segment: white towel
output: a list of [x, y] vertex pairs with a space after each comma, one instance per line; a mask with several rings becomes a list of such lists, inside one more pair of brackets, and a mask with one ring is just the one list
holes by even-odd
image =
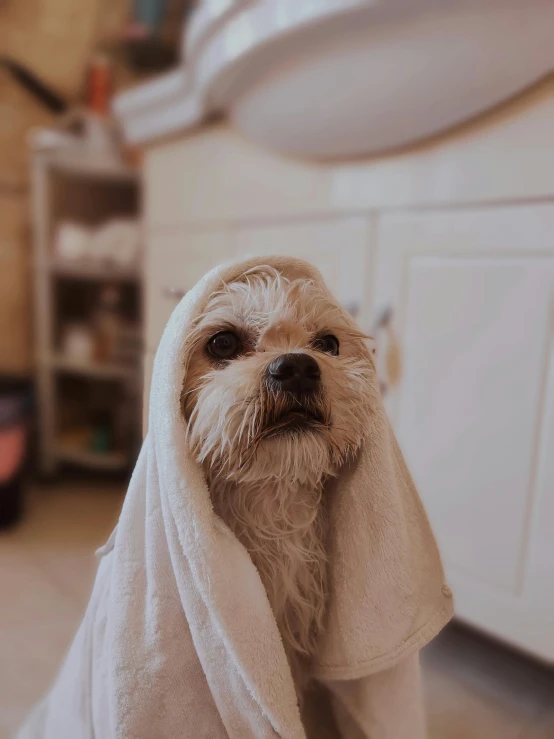
[[[20, 732], [19, 739], [262, 739], [273, 737], [304, 739], [305, 734], [283, 645], [262, 582], [246, 550], [213, 511], [203, 472], [187, 448], [179, 400], [183, 379], [185, 342], [192, 320], [202, 311], [213, 291], [260, 263], [269, 264], [291, 278], [303, 277], [321, 283], [321, 274], [311, 266], [298, 260], [267, 257], [217, 268], [204, 277], [176, 308], [163, 334], [155, 360], [150, 398], [149, 429], [128, 489], [118, 526], [99, 554], [100, 563], [89, 607], [55, 684]], [[430, 526], [381, 406], [373, 413], [371, 433], [356, 462], [338, 478], [332, 499], [331, 588], [327, 628], [321, 640], [316, 673], [333, 703], [339, 733], [330, 727], [324, 710], [315, 710], [313, 737], [335, 736], [376, 739], [418, 739], [424, 736], [417, 658], [420, 648], [433, 638], [452, 616], [452, 601]]]

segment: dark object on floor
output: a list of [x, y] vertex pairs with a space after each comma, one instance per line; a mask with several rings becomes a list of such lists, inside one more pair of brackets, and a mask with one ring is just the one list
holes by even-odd
[[0, 379], [0, 530], [9, 528], [17, 523], [22, 517], [24, 508], [25, 473], [29, 434], [28, 430], [31, 404], [31, 396], [28, 384], [21, 382]]

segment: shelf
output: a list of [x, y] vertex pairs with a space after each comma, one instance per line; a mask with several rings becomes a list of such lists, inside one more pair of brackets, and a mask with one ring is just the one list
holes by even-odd
[[91, 361], [87, 362], [64, 356], [63, 354], [54, 354], [49, 357], [49, 365], [53, 370], [67, 373], [84, 375], [89, 377], [101, 379], [119, 379], [132, 380], [137, 378], [139, 374], [139, 370], [131, 365], [127, 365], [110, 362], [103, 363]]
[[140, 175], [139, 171], [120, 162], [100, 158], [96, 155], [81, 150], [65, 149], [60, 148], [53, 152], [44, 155], [49, 167], [54, 170], [61, 173], [79, 177], [112, 181], [124, 184], [138, 185], [140, 181]]
[[[142, 301], [143, 267], [139, 253], [120, 265], [117, 256], [123, 261], [124, 253], [84, 253], [72, 260], [55, 249], [56, 228], [63, 222], [81, 224], [85, 228], [101, 227], [112, 219], [137, 219], [140, 214], [141, 172], [125, 164], [117, 154], [95, 153], [77, 146], [66, 146], [55, 149], [34, 151], [32, 176], [35, 290], [35, 311], [37, 368], [40, 380], [37, 384], [39, 466], [43, 474], [52, 474], [65, 463], [100, 472], [126, 472], [134, 462], [135, 426], [139, 416], [141, 369], [139, 356], [142, 328]], [[106, 286], [117, 287], [121, 304], [117, 310], [121, 323], [121, 345], [111, 356], [115, 361], [83, 361], [64, 353], [63, 335], [70, 324], [93, 323], [95, 309], [102, 307], [99, 292]]]
[[141, 273], [137, 267], [121, 267], [115, 264], [90, 261], [72, 261], [53, 258], [46, 262], [46, 269], [53, 274], [62, 277], [84, 280], [97, 280], [116, 281], [139, 282], [141, 279]]
[[129, 459], [127, 455], [121, 452], [99, 453], [91, 452], [81, 448], [67, 444], [60, 443], [55, 449], [55, 454], [59, 462], [65, 462], [100, 471], [121, 471], [128, 467], [129, 463]]

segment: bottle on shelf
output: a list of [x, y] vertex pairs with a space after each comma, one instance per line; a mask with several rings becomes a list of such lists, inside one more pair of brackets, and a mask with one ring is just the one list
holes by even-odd
[[93, 315], [92, 321], [94, 341], [94, 359], [99, 362], [106, 362], [113, 361], [117, 354], [118, 341], [121, 334], [122, 322], [119, 312], [119, 308], [121, 300], [121, 294], [118, 287], [111, 285], [106, 285], [101, 291], [99, 296], [98, 305]]

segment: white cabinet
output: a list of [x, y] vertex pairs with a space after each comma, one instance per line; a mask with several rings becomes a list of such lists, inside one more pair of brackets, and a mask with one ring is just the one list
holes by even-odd
[[148, 428], [149, 404], [151, 385], [155, 352], [147, 351], [143, 360], [143, 396], [142, 419], [142, 428], [143, 436], [145, 436]]
[[374, 316], [389, 308], [401, 355], [400, 382], [388, 390], [387, 403], [402, 447], [436, 531], [456, 598], [457, 615], [546, 659], [554, 661], [554, 277], [554, 205], [471, 210], [383, 216], [380, 224], [374, 300]]
[[203, 230], [169, 229], [152, 232], [147, 238], [146, 267], [146, 347], [148, 351], [155, 351], [169, 316], [185, 292], [192, 288], [203, 275], [219, 263], [229, 260], [231, 256], [231, 236], [228, 230], [216, 228]]
[[358, 316], [362, 329], [374, 333], [376, 317], [390, 315], [378, 332], [380, 376], [389, 384], [385, 402], [435, 528], [456, 598], [457, 616], [554, 664], [554, 200], [553, 147], [554, 89], [550, 83], [464, 128], [404, 152], [349, 162], [319, 163], [284, 159], [247, 143], [225, 123], [200, 130], [194, 135], [149, 147], [146, 157], [147, 343], [145, 359], [146, 385], [161, 332], [181, 292], [190, 288], [212, 266], [233, 256], [280, 254], [303, 258], [317, 265], [337, 298]]
[[146, 349], [144, 357], [143, 404], [143, 432], [147, 430], [148, 412], [148, 403], [154, 356], [165, 326], [173, 310], [183, 295], [207, 272], [219, 263], [229, 260], [232, 253], [232, 235], [228, 230], [221, 228], [194, 230], [166, 228], [147, 233], [146, 254]]
[[282, 255], [304, 259], [318, 267], [332, 292], [363, 323], [367, 315], [372, 259], [372, 232], [369, 217], [352, 216], [280, 223], [263, 226], [240, 227], [236, 232], [237, 255]]

